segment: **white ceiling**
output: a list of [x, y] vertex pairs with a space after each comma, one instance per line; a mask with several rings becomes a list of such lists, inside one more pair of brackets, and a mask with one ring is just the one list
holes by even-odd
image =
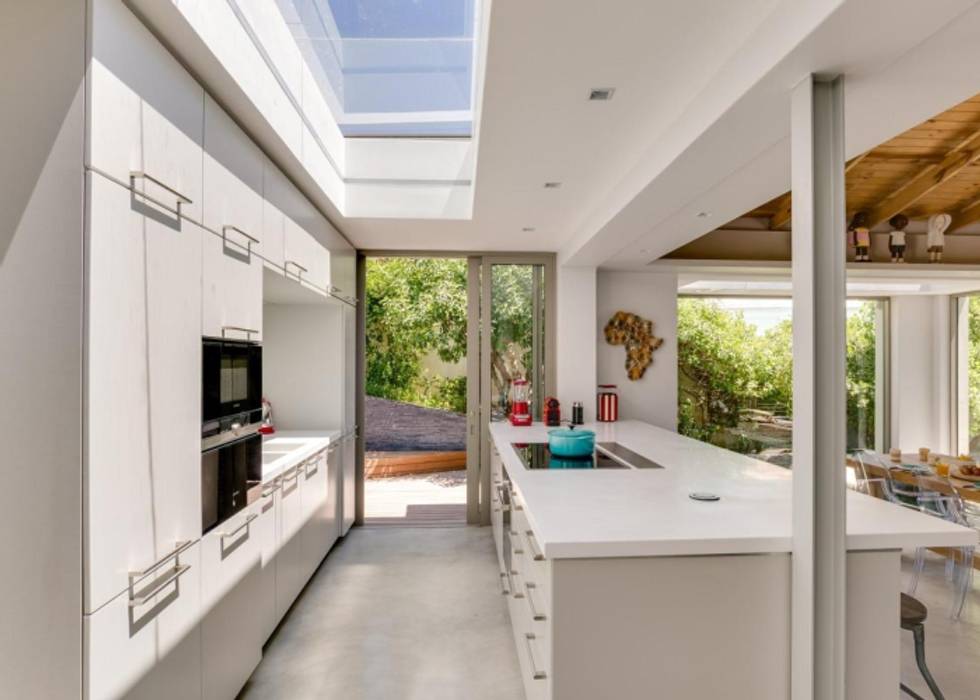
[[[359, 249], [557, 251], [567, 263], [634, 269], [788, 189], [789, 92], [808, 72], [844, 72], [847, 76], [848, 156], [866, 149], [980, 91], [980, 43], [974, 39], [980, 27], [979, 0], [811, 0], [805, 3], [794, 0], [609, 0], [599, 3], [540, 0], [532, 3], [496, 1], [492, 6], [481, 113], [477, 125], [478, 150], [473, 220], [441, 220], [345, 218], [335, 222]], [[596, 86], [617, 88], [611, 102], [588, 102], [588, 91]], [[562, 181], [561, 189], [544, 189], [545, 181]], [[698, 211], [711, 211], [712, 217], [696, 218]]]

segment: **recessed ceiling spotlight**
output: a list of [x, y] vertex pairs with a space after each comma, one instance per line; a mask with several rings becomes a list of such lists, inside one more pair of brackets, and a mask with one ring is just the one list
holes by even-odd
[[709, 218], [711, 215], [711, 213], [706, 211], [702, 211], [697, 213], [697, 218]]
[[590, 90], [589, 101], [606, 101], [611, 100], [615, 92], [615, 88], [594, 88]]
[[562, 183], [560, 182], [553, 181], [551, 182], [545, 182], [543, 186], [547, 189], [556, 189], [561, 187]]
[[527, 226], [522, 228], [523, 233], [524, 232], [533, 232], [537, 229], [535, 227]]

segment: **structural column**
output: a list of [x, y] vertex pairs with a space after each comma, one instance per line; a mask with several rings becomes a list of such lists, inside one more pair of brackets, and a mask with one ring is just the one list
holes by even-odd
[[793, 89], [791, 109], [792, 205], [793, 367], [793, 579], [792, 602], [792, 700], [844, 700], [845, 642], [846, 485], [844, 463], [846, 445], [845, 422], [845, 309], [846, 295], [843, 78], [808, 77]]

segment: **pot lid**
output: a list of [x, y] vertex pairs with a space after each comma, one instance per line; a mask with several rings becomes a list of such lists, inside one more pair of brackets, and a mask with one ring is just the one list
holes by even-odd
[[558, 438], [574, 439], [585, 438], [595, 438], [595, 432], [591, 430], [581, 429], [561, 428], [548, 431], [549, 438], [553, 437]]

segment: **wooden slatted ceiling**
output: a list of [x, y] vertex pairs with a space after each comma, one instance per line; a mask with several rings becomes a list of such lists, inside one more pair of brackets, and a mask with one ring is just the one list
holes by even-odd
[[[924, 219], [933, 214], [943, 212], [952, 213], [954, 220], [950, 232], [980, 220], [980, 94], [849, 161], [846, 173], [846, 194], [848, 219], [858, 210], [870, 211], [875, 226], [900, 211], [912, 219]], [[772, 229], [788, 228], [791, 216], [791, 195], [786, 193], [748, 213], [748, 217], [768, 218]]]

